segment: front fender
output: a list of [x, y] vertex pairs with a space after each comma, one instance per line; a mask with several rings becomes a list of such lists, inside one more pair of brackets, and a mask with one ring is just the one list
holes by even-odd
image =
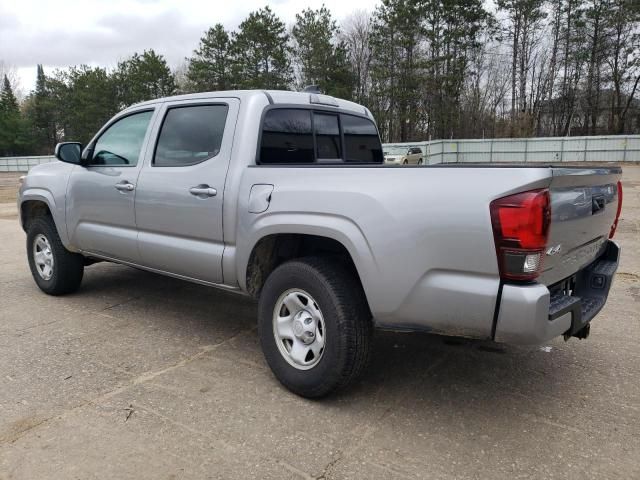
[[60, 205], [60, 202], [56, 202], [55, 198], [51, 191], [40, 187], [28, 187], [21, 191], [18, 201], [18, 212], [22, 228], [26, 231], [25, 219], [23, 217], [23, 206], [26, 202], [33, 201], [41, 202], [46, 204], [51, 214], [62, 242], [67, 248], [69, 244], [65, 218], [65, 213], [64, 204]]

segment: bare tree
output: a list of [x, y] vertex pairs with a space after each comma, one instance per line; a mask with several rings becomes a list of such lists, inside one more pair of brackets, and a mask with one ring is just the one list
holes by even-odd
[[356, 10], [342, 22], [339, 38], [345, 44], [355, 77], [355, 86], [354, 99], [358, 102], [365, 102], [369, 94], [370, 88], [370, 69], [372, 58], [372, 53], [370, 45], [371, 25], [371, 15], [366, 10]]

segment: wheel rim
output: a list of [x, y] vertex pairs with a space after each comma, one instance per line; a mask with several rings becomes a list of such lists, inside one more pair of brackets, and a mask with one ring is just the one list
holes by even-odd
[[273, 329], [274, 337], [280, 353], [287, 362], [295, 368], [301, 370], [311, 369], [319, 363], [324, 353], [326, 333], [325, 324], [322, 313], [313, 297], [305, 291], [298, 289], [291, 289], [284, 292], [278, 299], [274, 308], [273, 319]]
[[50, 243], [44, 235], [40, 234], [35, 237], [33, 245], [33, 256], [36, 269], [40, 277], [45, 280], [49, 280], [52, 276], [54, 271], [54, 258]]

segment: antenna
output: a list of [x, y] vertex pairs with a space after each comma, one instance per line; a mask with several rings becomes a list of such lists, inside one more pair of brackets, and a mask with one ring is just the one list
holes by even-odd
[[323, 93], [318, 85], [308, 85], [310, 86], [306, 86], [303, 90], [303, 92], [308, 93], [312, 93], [321, 94]]

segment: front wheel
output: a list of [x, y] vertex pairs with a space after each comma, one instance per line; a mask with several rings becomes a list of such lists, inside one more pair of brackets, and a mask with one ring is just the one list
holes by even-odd
[[325, 258], [307, 258], [286, 262], [274, 270], [268, 278], [261, 293], [259, 304], [259, 334], [262, 347], [267, 362], [277, 378], [288, 389], [301, 396], [312, 398], [324, 396], [353, 382], [365, 368], [370, 355], [373, 329], [369, 309], [360, 284], [353, 274], [340, 262]]
[[27, 253], [30, 269], [35, 282], [42, 291], [51, 295], [62, 295], [76, 291], [79, 287], [83, 276], [84, 266], [84, 256], [68, 251], [62, 243], [52, 218], [48, 217], [39, 217], [30, 222], [27, 234]]

